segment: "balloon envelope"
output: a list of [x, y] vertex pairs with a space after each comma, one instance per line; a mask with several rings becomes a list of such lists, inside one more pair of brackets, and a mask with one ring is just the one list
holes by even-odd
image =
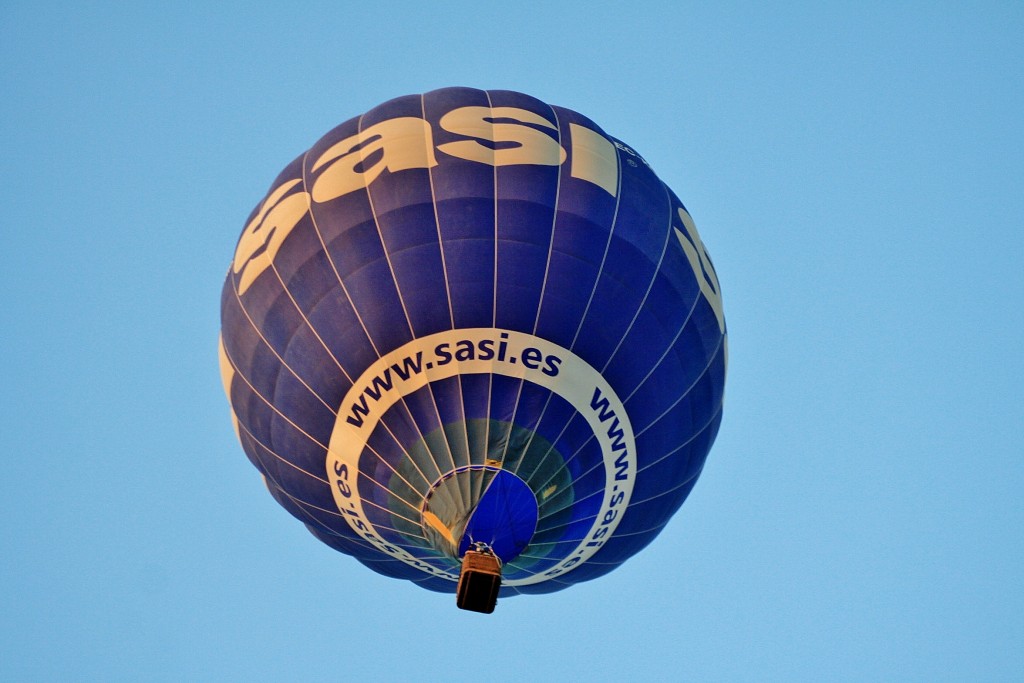
[[486, 543], [502, 561], [502, 595], [550, 592], [609, 572], [652, 540], [684, 501], [696, 481], [720, 425], [726, 365], [726, 330], [717, 275], [687, 210], [637, 153], [581, 115], [516, 92], [451, 88], [392, 100], [338, 126], [285, 168], [245, 223], [222, 293], [221, 370], [239, 440], [276, 500], [325, 543], [383, 574], [414, 581], [428, 589], [454, 593], [462, 554], [474, 543]]

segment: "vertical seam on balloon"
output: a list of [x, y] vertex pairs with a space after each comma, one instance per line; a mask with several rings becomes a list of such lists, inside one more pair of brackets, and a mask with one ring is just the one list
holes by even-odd
[[[427, 170], [431, 196], [431, 200], [437, 235], [437, 244], [442, 266], [442, 270], [449, 315], [450, 329], [455, 329], [454, 314], [448, 271], [441, 231], [432, 167], [428, 163]], [[449, 454], [453, 469], [457, 469], [461, 465], [456, 460], [453, 448], [439, 410], [432, 382], [428, 382], [427, 387], [438, 415], [438, 422], [448, 448]], [[468, 429], [465, 425], [466, 419], [463, 396], [462, 377], [458, 376], [458, 385], [463, 428], [466, 438], [466, 465], [470, 464]], [[425, 104], [425, 94], [420, 93], [420, 100], [421, 119], [428, 122]], [[433, 151], [433, 138], [425, 140], [428, 147], [428, 154]]]
[[608, 236], [603, 254], [591, 292], [577, 328], [568, 350], [575, 351], [575, 345], [583, 328], [600, 285], [603, 269], [607, 259], [617, 226], [622, 195], [622, 188], [624, 180], [620, 155], [616, 153], [617, 171], [617, 184], [614, 209], [611, 224], [608, 231]]
[[[322, 233], [319, 228], [314, 209], [314, 203], [311, 199], [308, 213], [314, 230], [321, 245], [323, 253], [333, 272], [346, 299], [349, 303], [356, 318], [373, 352], [380, 358], [381, 354], [367, 328], [365, 323], [340, 274], [327, 246]], [[307, 173], [307, 159], [311, 150], [307, 150], [304, 156], [302, 166], [302, 179], [304, 191], [310, 192]], [[426, 483], [432, 480], [419, 467], [419, 463], [410, 457], [409, 459]], [[400, 449], [409, 455], [385, 422], [381, 419], [381, 425], [398, 444]], [[384, 459], [367, 445], [367, 448], [383, 461]], [[403, 406], [408, 413], [408, 407], [403, 399]], [[414, 421], [410, 414], [410, 420]]]
[[[430, 199], [434, 212], [434, 226], [437, 230], [437, 249], [441, 259], [441, 271], [444, 277], [444, 292], [449, 308], [449, 319], [450, 329], [455, 330], [455, 308], [452, 302], [452, 289], [449, 283], [449, 273], [447, 273], [447, 260], [444, 255], [444, 242], [441, 238], [441, 222], [440, 215], [437, 211], [437, 195], [434, 186], [434, 176], [433, 169], [428, 163], [427, 168], [427, 177], [430, 183]], [[458, 377], [459, 395], [459, 406], [462, 413], [462, 422], [463, 432], [466, 436], [466, 465], [470, 466], [471, 460], [469, 449], [469, 429], [466, 423], [466, 404], [463, 392], [462, 377]], [[420, 113], [424, 121], [428, 121], [426, 93], [420, 93]], [[449, 440], [449, 452], [454, 470], [462, 465], [456, 461], [455, 452]], [[438, 412], [438, 422], [447, 442], [447, 432]], [[433, 140], [429, 139], [427, 143], [429, 147], [428, 153], [433, 151]], [[427, 382], [432, 397], [433, 393], [432, 382]], [[433, 402], [436, 408], [436, 397]]]
[[[432, 201], [439, 254], [441, 259], [443, 276], [449, 314], [450, 329], [455, 330], [454, 312], [448, 273], [447, 261], [441, 232], [440, 217], [437, 207], [437, 200], [432, 168], [429, 164], [427, 169]], [[458, 404], [462, 413], [462, 421], [463, 431], [466, 437], [466, 466], [470, 464], [468, 427], [466, 425], [466, 418], [463, 394], [462, 378], [460, 374], [457, 378], [459, 393], [459, 400]], [[428, 122], [425, 104], [425, 94], [420, 94], [420, 100], [422, 119]], [[455, 460], [455, 453], [449, 441], [449, 450], [454, 469], [462, 465]], [[429, 151], [433, 149], [433, 140], [427, 140]], [[445, 436], [447, 441], [447, 432], [445, 431]], [[428, 387], [433, 384], [428, 382]], [[444, 426], [442, 422], [442, 431]]]
[[[387, 243], [382, 232], [379, 218], [377, 214], [373, 197], [373, 190], [363, 173], [363, 183], [377, 235], [402, 309], [408, 329], [410, 339], [416, 339], [416, 332], [413, 327], [403, 295], [400, 284], [396, 276]], [[449, 459], [453, 468], [455, 464], [450, 444], [444, 431], [439, 409], [434, 394], [428, 383], [428, 390], [440, 430], [444, 437]], [[408, 415], [411, 423], [418, 428], [419, 425], [403, 395], [400, 399]], [[356, 133], [362, 133], [362, 122], [365, 115], [360, 115]], [[358, 151], [361, 162], [366, 162], [362, 145]], [[439, 463], [431, 459], [439, 475], [443, 474]], [[399, 446], [411, 461], [412, 455], [399, 442]], [[422, 95], [421, 97], [421, 113], [422, 111]]]
[[[529, 450], [530, 446], [532, 446], [533, 440], [536, 435], [536, 429], [541, 423], [550, 403], [553, 394], [549, 392], [548, 396], [531, 430], [532, 433], [524, 447], [524, 452]], [[549, 244], [548, 265], [550, 265], [550, 260], [553, 247], [554, 229], [557, 220], [558, 210], [558, 201], [560, 197], [560, 191], [561, 179], [564, 168], [560, 164], [558, 178], [558, 186], [556, 193], [555, 211], [552, 223], [552, 231], [551, 240]], [[548, 454], [555, 450], [554, 445], [564, 432], [568, 425], [568, 421], [559, 433], [558, 437], [552, 442], [552, 446], [542, 458], [541, 463], [546, 459]], [[542, 291], [541, 300], [534, 326], [534, 335], [539, 324], [540, 314], [540, 307], [543, 302], [543, 289]], [[581, 318], [579, 326], [576, 333], [577, 335], [585, 317], [586, 310]], [[517, 473], [522, 464], [522, 459], [517, 464], [515, 473]], [[595, 280], [595, 291], [600, 275], [600, 268], [597, 277]], [[555, 115], [557, 125], [558, 118], [553, 106], [551, 108]], [[606, 249], [605, 254], [607, 254], [608, 245], [610, 245], [610, 232], [609, 235], [609, 241], [606, 245]], [[561, 131], [559, 127], [559, 142], [561, 145]], [[618, 198], [616, 198], [616, 212], [618, 205]], [[545, 281], [548, 272], [546, 267], [545, 276]], [[541, 470], [538, 464], [537, 471]], [[576, 341], [574, 335], [573, 343]], [[593, 297], [593, 290], [591, 295]]]
[[[554, 202], [546, 263], [533, 326], [531, 334], [536, 336], [542, 309], [551, 262], [554, 238], [557, 221], [563, 168], [563, 164], [559, 164], [556, 179], [555, 198]], [[525, 378], [520, 378], [512, 415], [509, 425], [506, 443], [502, 454], [501, 461], [505, 461], [511, 442], [511, 434], [518, 412]], [[557, 142], [561, 150], [562, 138], [557, 111], [551, 105], [547, 105], [555, 121], [555, 129], [558, 134]], [[546, 402], [534, 426], [539, 425], [539, 421], [547, 407]], [[533, 433], [531, 428], [531, 434], [526, 445], [527, 449], [533, 440]], [[522, 457], [516, 464], [516, 472], [521, 467]], [[550, 400], [550, 392], [547, 399]]]
[[[547, 281], [550, 270], [555, 232], [557, 227], [559, 211], [559, 203], [561, 196], [561, 187], [563, 170], [563, 164], [559, 164], [556, 181], [555, 196], [547, 256], [542, 284], [538, 302], [537, 311], [531, 333], [536, 336], [547, 287]], [[558, 114], [554, 107], [548, 105], [555, 120], [555, 126], [558, 136], [558, 145], [561, 150], [562, 140], [561, 129]]]
[[[622, 194], [622, 189], [624, 178], [622, 171], [621, 155], [616, 154], [617, 171], [616, 175], [617, 183], [614, 208], [611, 223], [608, 230], [608, 236], [592, 289], [572, 340], [569, 345], [569, 350], [575, 352], [575, 344], [585, 324], [600, 284], [604, 266], [607, 260], [617, 224]], [[548, 452], [555, 451], [560, 453], [555, 447], [570, 424], [574, 416], [571, 416], [563, 426], [558, 435], [551, 441], [552, 447]], [[538, 426], [546, 411], [551, 399], [550, 394], [548, 400], [545, 404], [537, 421]], [[562, 456], [566, 466], [575, 454], [567, 460]], [[547, 454], [544, 455], [542, 461], [547, 458]], [[531, 445], [533, 437], [527, 446]], [[551, 477], [546, 481], [551, 481]]]
[[[498, 287], [499, 223], [498, 168], [494, 148], [490, 147], [492, 158], [491, 168], [492, 172], [493, 194], [494, 261], [492, 283], [492, 328], [497, 328]], [[493, 102], [489, 91], [484, 91], [487, 98], [489, 114], [488, 118], [493, 130], [494, 121]]]
[[[438, 245], [444, 278], [445, 288], [447, 299], [450, 325], [450, 329], [455, 329], [454, 314], [448, 277], [447, 262], [445, 255], [441, 232], [440, 219], [437, 207], [437, 200], [432, 169], [428, 163], [427, 170], [436, 230], [438, 239]], [[421, 114], [424, 121], [428, 121], [425, 106], [425, 94], [420, 95]], [[433, 152], [432, 140], [427, 140], [428, 152]]]
[[[493, 258], [492, 299], [492, 329], [497, 329], [498, 282], [499, 228], [498, 218], [499, 212], [498, 177], [498, 165], [492, 162], [493, 202], [493, 241], [494, 245]], [[483, 443], [484, 452], [480, 456], [485, 463], [490, 447], [490, 432], [492, 419], [491, 414], [494, 385], [494, 372], [487, 373], [488, 381], [487, 406], [485, 413], [485, 431]], [[493, 102], [489, 91], [483, 90], [487, 100], [490, 120], [493, 127]], [[480, 496], [472, 497], [474, 492], [470, 491], [471, 500], [479, 500]], [[470, 453], [471, 462], [474, 454]], [[493, 156], [494, 149], [490, 148]], [[496, 162], [496, 158], [491, 161]]]
[[[362, 176], [364, 188], [376, 231], [391, 277], [408, 329], [410, 339], [415, 339], [416, 337], [402, 293], [400, 285], [395, 275], [394, 267], [391, 261], [390, 254], [380, 226], [372, 194], [371, 183], [367, 182], [365, 172]], [[363, 152], [363, 146], [360, 145], [358, 151], [361, 163], [365, 163], [366, 159]], [[356, 134], [362, 134], [362, 122], [364, 117], [360, 115]], [[381, 355], [378, 350], [378, 358]]]
[[[413, 328], [413, 322], [409, 315], [409, 311], [401, 291], [388, 248], [373, 199], [373, 190], [368, 182], [364, 181], [364, 186], [367, 192], [367, 200], [370, 204], [370, 211], [373, 216], [378, 238], [381, 244], [381, 249], [387, 262], [395, 292], [401, 305], [402, 312], [406, 318], [406, 324], [409, 328], [410, 339], [416, 339], [416, 332]], [[447, 439], [447, 435], [440, 417], [440, 411], [437, 407], [437, 400], [428, 382], [427, 388], [437, 421], [446, 446], [449, 453], [449, 460], [455, 468], [455, 459], [452, 453], [451, 443]], [[401, 401], [409, 416], [412, 425], [420, 427], [410, 408], [408, 402], [402, 396]], [[359, 157], [360, 161], [366, 161], [360, 146], [359, 151]], [[439, 476], [441, 473], [439, 463], [433, 462]], [[362, 117], [359, 117], [359, 132], [361, 132], [362, 122]], [[421, 96], [420, 102], [422, 114], [423, 101]], [[413, 455], [407, 453], [411, 460]]]
[[[496, 329], [497, 316], [498, 292], [499, 221], [498, 168], [495, 162], [490, 165], [492, 170], [493, 223], [493, 263], [492, 286], [492, 328]], [[493, 373], [488, 373], [488, 390], [487, 407], [485, 411], [485, 429], [483, 443], [484, 452], [483, 456], [485, 461], [490, 445], [490, 438], [491, 412], [493, 392]], [[493, 103], [490, 92], [484, 91], [488, 103], [489, 117], [493, 127]], [[495, 154], [493, 148], [491, 148], [491, 155]], [[493, 163], [497, 160], [492, 158]]]

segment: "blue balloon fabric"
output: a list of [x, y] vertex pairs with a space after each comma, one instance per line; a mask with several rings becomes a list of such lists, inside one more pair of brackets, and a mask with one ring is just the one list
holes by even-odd
[[516, 92], [449, 88], [392, 100], [338, 126], [285, 168], [246, 222], [222, 292], [221, 370], [238, 438], [275, 499], [325, 543], [379, 572], [438, 591], [455, 592], [461, 556], [472, 543], [486, 543], [502, 561], [502, 596], [550, 592], [605, 574], [648, 545], [682, 504], [698, 478], [721, 421], [728, 341], [717, 274], [686, 208], [639, 154], [581, 115]]

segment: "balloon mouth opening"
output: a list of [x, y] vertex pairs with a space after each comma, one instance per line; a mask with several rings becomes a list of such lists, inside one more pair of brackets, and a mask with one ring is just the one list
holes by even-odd
[[424, 499], [421, 509], [421, 526], [426, 537], [435, 548], [454, 558], [460, 558], [477, 543], [484, 543], [504, 564], [518, 557], [529, 544], [536, 530], [539, 514], [539, 506], [535, 495], [525, 481], [511, 471], [490, 465], [470, 465], [451, 470], [434, 482]]

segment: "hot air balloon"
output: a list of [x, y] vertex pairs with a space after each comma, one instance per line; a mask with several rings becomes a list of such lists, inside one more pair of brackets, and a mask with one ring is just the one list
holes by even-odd
[[322, 541], [383, 575], [410, 580], [433, 591], [460, 592], [460, 607], [489, 612], [500, 596], [556, 591], [610, 572], [656, 537], [696, 483], [721, 421], [728, 340], [717, 274], [688, 211], [637, 152], [574, 111], [512, 91], [449, 88], [394, 99], [336, 127], [285, 168], [245, 223], [221, 295], [220, 367], [238, 439], [274, 498]]

